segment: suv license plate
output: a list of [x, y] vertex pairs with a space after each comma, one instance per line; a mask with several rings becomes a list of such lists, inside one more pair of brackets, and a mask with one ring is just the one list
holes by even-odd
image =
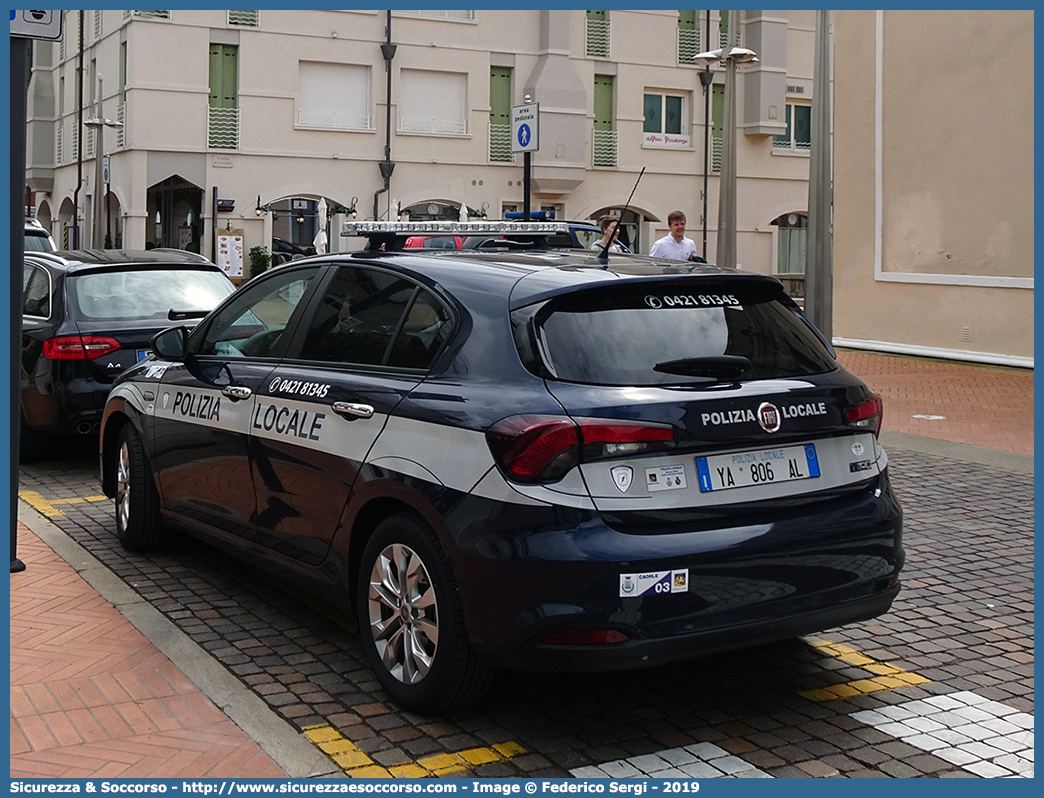
[[700, 490], [706, 492], [815, 478], [821, 476], [814, 443], [796, 446], [731, 453], [695, 458]]

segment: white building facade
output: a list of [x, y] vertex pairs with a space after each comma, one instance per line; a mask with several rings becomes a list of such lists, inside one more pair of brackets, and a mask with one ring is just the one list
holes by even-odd
[[[642, 253], [665, 231], [670, 210], [686, 212], [689, 235], [714, 262], [724, 69], [716, 65], [707, 95], [691, 56], [736, 38], [761, 60], [741, 69], [738, 80], [738, 261], [741, 268], [768, 273], [803, 272], [815, 14], [811, 11], [707, 11], [460, 10], [368, 11], [105, 10], [65, 12], [65, 37], [60, 43], [36, 42], [30, 88], [27, 179], [36, 215], [64, 248], [114, 246], [135, 249], [156, 246], [189, 248], [214, 258], [216, 231], [240, 230], [247, 249], [283, 239], [306, 248], [325, 229], [333, 251], [348, 246], [336, 233], [345, 218], [460, 218], [462, 204], [472, 218], [523, 210], [523, 155], [511, 153], [510, 109], [530, 99], [540, 105], [539, 150], [532, 155], [532, 210], [554, 210], [558, 219], [590, 219], [620, 211], [645, 167], [623, 221], [627, 243]], [[108, 154], [108, 183], [96, 179], [95, 157]]]

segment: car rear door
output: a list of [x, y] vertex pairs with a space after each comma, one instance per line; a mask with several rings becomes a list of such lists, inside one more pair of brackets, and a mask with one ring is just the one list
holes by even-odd
[[307, 563], [316, 564], [325, 556], [367, 455], [403, 397], [420, 383], [449, 330], [450, 314], [427, 290], [408, 278], [371, 264], [338, 264], [324, 288], [315, 297], [286, 357], [259, 387], [250, 427], [253, 477], [257, 492], [257, 522], [259, 538], [265, 545]]
[[256, 501], [247, 440], [258, 400], [285, 349], [297, 319], [298, 308], [310, 294], [321, 270], [317, 265], [302, 268], [280, 269], [235, 295], [203, 323], [190, 340], [190, 355], [184, 363], [168, 364], [163, 374], [154, 406], [156, 463], [166, 508], [193, 523], [203, 525], [220, 534], [251, 540], [256, 538]]

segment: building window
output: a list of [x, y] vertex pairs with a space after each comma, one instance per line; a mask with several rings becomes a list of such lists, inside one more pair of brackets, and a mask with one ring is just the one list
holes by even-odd
[[[807, 232], [808, 218], [806, 213], [792, 212], [778, 217], [770, 223], [778, 227], [777, 266], [777, 273], [783, 275], [803, 275], [805, 271], [807, 254]], [[793, 287], [790, 293], [794, 293]]]
[[370, 130], [370, 68], [363, 66], [301, 61], [299, 65], [299, 74], [297, 104], [297, 124], [304, 127], [350, 130]]
[[678, 10], [677, 52], [679, 64], [693, 64], [693, 57], [701, 51], [700, 46], [701, 41], [698, 23], [698, 13], [694, 10]]
[[490, 70], [490, 107], [489, 130], [489, 159], [493, 162], [514, 162], [511, 138], [511, 120], [510, 116], [512, 92], [511, 88], [512, 68], [492, 66]]
[[400, 78], [399, 131], [405, 133], [420, 133], [450, 135], [463, 135], [467, 134], [466, 111], [466, 75], [461, 73], [440, 72], [408, 69], [401, 69]]
[[208, 146], [213, 148], [228, 149], [237, 149], [239, 145], [238, 72], [238, 46], [212, 43], [210, 47], [209, 83]]
[[689, 103], [687, 95], [662, 93], [646, 92], [644, 96], [644, 146], [659, 147], [687, 147], [692, 144], [687, 123], [687, 108]]
[[811, 106], [787, 103], [785, 115], [787, 128], [784, 134], [773, 137], [773, 150], [809, 151], [810, 147], [811, 115]]
[[610, 23], [607, 10], [586, 10], [586, 56], [606, 58], [610, 57]]
[[594, 104], [594, 119], [592, 143], [592, 162], [594, 166], [617, 167], [617, 133], [614, 122], [614, 107], [615, 77], [610, 75], [595, 75], [593, 96]]

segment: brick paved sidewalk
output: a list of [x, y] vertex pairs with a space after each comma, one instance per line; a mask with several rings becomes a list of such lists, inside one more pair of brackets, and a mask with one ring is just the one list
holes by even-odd
[[11, 575], [11, 777], [154, 777], [274, 777], [286, 775], [269, 756], [200, 691], [110, 603], [22, 523], [18, 524], [18, 555], [27, 570]]
[[844, 367], [864, 381], [883, 398], [885, 411], [883, 429], [1030, 455], [1034, 453], [1033, 420], [1034, 370], [1009, 368], [849, 350], [838, 350], [838, 359]]

